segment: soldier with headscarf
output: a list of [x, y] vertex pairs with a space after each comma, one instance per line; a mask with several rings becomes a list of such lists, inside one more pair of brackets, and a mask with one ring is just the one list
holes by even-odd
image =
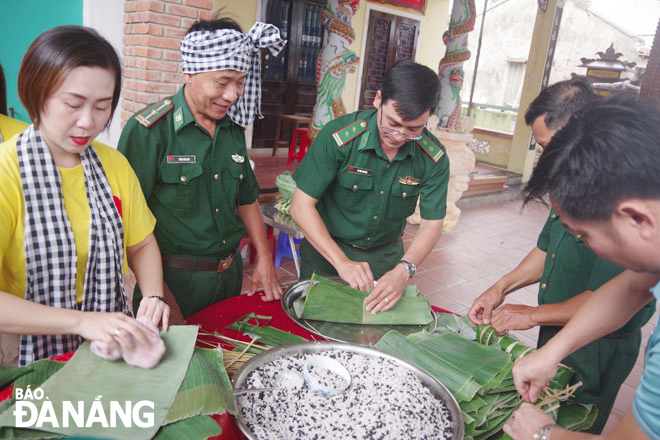
[[[246, 233], [256, 248], [257, 262], [252, 277], [251, 294], [260, 286], [265, 292], [264, 300], [280, 299], [281, 291], [275, 272], [257, 199], [259, 188], [247, 156], [244, 128], [260, 116], [260, 50], [267, 47], [273, 55], [279, 53], [285, 44], [275, 26], [257, 22], [245, 35], [235, 20], [223, 19], [196, 22], [188, 31], [180, 46], [185, 85], [177, 94], [150, 105], [139, 111], [127, 122], [117, 147], [128, 159], [135, 170], [150, 208], [157, 219], [155, 233], [163, 258], [165, 292], [176, 316], [177, 303], [184, 318], [218, 301], [241, 294], [243, 263], [236, 246]], [[139, 296], [150, 292], [135, 292]]]

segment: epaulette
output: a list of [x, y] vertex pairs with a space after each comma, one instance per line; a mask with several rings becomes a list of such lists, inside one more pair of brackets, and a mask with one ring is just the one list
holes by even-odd
[[435, 162], [436, 162], [445, 154], [442, 148], [427, 135], [423, 135], [422, 139], [416, 140], [417, 143], [428, 156]]
[[334, 140], [339, 148], [341, 147], [356, 137], [364, 132], [367, 128], [367, 121], [363, 119], [359, 119], [354, 122], [338, 130], [331, 135]]
[[166, 98], [151, 105], [146, 108], [135, 116], [135, 119], [142, 125], [148, 128], [166, 114], [173, 109], [174, 106], [172, 100]]

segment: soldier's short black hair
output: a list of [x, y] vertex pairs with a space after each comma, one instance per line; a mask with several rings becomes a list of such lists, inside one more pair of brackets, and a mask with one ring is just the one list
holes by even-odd
[[549, 129], [559, 129], [566, 123], [571, 116], [583, 108], [598, 97], [594, 92], [590, 82], [586, 77], [580, 76], [575, 76], [574, 78], [556, 83], [543, 89], [539, 95], [532, 102], [529, 106], [525, 115], [525, 121], [529, 126], [540, 116], [545, 115], [544, 122]]
[[196, 22], [187, 30], [186, 34], [197, 31], [212, 31], [224, 29], [232, 29], [238, 31], [242, 33], [243, 32], [239, 24], [235, 20], [225, 17], [209, 20], [200, 20]]
[[548, 194], [552, 201], [570, 216], [580, 221], [596, 221], [609, 220], [619, 203], [631, 198], [646, 199], [660, 199], [660, 186], [658, 182], [660, 174], [660, 111], [643, 97], [627, 93], [622, 93], [603, 99], [596, 100], [568, 122], [561, 130], [557, 132], [543, 152], [524, 191], [525, 203], [533, 199], [543, 200]]
[[383, 104], [390, 100], [395, 100], [397, 111], [405, 121], [416, 119], [426, 112], [434, 113], [439, 103], [440, 82], [437, 73], [425, 66], [408, 60], [398, 62], [387, 71], [380, 90]]

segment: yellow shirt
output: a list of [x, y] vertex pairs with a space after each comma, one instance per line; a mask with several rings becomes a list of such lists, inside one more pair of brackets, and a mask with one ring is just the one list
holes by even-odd
[[0, 114], [0, 142], [8, 140], [15, 134], [22, 132], [29, 124], [19, 120], [17, 120], [2, 114]]
[[[0, 281], [0, 290], [20, 297], [24, 296], [26, 281], [25, 275], [24, 234], [24, 203], [16, 148], [17, 134], [10, 139], [0, 144]], [[148, 208], [136, 176], [125, 157], [117, 151], [100, 143], [94, 142], [95, 149], [99, 157], [111, 188], [115, 204], [121, 213], [124, 231], [124, 273], [128, 269], [126, 247], [134, 246], [142, 241], [153, 231], [156, 221]], [[77, 256], [76, 291], [78, 303], [82, 301], [83, 286], [87, 261], [89, 241], [89, 220], [90, 210], [87, 199], [82, 164], [72, 168], [64, 168], [58, 167], [60, 172], [65, 209], [69, 218], [74, 237]]]

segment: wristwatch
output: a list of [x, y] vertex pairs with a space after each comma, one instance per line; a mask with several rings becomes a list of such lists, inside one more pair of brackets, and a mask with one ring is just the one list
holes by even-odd
[[540, 427], [534, 435], [533, 438], [535, 440], [549, 440], [549, 433], [552, 428], [558, 426], [554, 423], [550, 423]]
[[411, 279], [416, 273], [416, 266], [412, 263], [406, 260], [400, 260], [399, 263], [403, 264], [406, 268]]

